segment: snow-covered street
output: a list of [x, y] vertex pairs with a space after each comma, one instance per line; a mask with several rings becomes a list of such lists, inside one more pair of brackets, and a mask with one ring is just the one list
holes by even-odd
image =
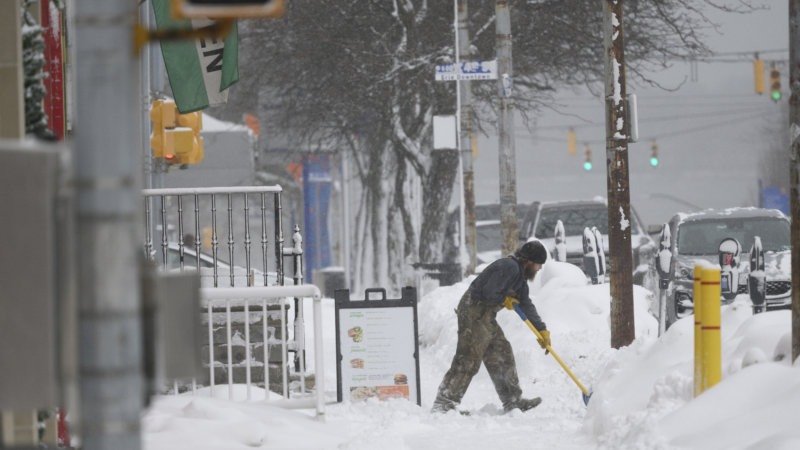
[[[741, 296], [733, 305], [723, 308], [723, 382], [694, 401], [692, 397], [693, 316], [680, 320], [659, 340], [656, 320], [648, 313], [649, 291], [635, 287], [637, 341], [620, 351], [609, 348], [609, 285], [586, 285], [585, 278], [575, 266], [550, 262], [530, 286], [533, 300], [552, 333], [553, 347], [581, 381], [595, 391], [588, 409], [583, 404], [580, 391], [551, 357], [543, 354], [529, 329], [511, 311], [501, 311], [497, 318], [514, 349], [520, 381], [526, 397], [542, 396], [543, 403], [532, 411], [504, 414], [485, 367], [475, 377], [460, 407], [471, 414], [467, 417], [452, 411], [445, 415], [430, 413], [436, 390], [451, 362], [457, 340], [454, 308], [474, 276], [452, 286], [440, 288], [423, 298], [419, 304], [422, 408], [403, 399], [381, 402], [374, 398], [358, 404], [334, 404], [327, 407], [327, 424], [321, 424], [302, 412], [286, 411], [253, 403], [191, 398], [191, 394], [159, 398], [143, 422], [148, 450], [203, 448], [322, 448], [361, 449], [520, 448], [565, 449], [620, 448], [655, 449], [678, 448], [727, 449], [793, 448], [800, 440], [800, 431], [791, 425], [800, 414], [800, 372], [788, 364], [790, 311], [779, 311], [753, 316], [746, 296]], [[327, 399], [332, 403], [336, 398], [334, 315], [333, 301], [326, 301], [324, 311]], [[243, 386], [236, 386], [239, 399], [244, 399]]]

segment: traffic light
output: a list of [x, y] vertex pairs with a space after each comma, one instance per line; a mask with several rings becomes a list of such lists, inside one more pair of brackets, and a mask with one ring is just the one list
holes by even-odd
[[753, 62], [754, 72], [755, 89], [755, 93], [759, 95], [765, 93], [765, 82], [764, 73], [765, 69], [763, 60], [758, 60], [758, 59]]
[[570, 130], [568, 134], [568, 144], [569, 154], [571, 155], [575, 155], [576, 153], [576, 136], [574, 131]]
[[592, 153], [591, 149], [587, 144], [585, 147], [584, 170], [588, 171], [592, 169]]
[[208, 18], [212, 19], [229, 18], [276, 18], [282, 16], [285, 8], [284, 0], [172, 0], [172, 14], [174, 18]]
[[153, 123], [153, 133], [150, 140], [154, 158], [165, 158], [167, 151], [172, 152], [171, 145], [168, 150], [166, 128], [174, 128], [175, 124], [175, 107], [166, 107], [167, 102], [160, 100], [154, 100], [150, 112], [150, 118]]
[[651, 144], [651, 152], [650, 163], [653, 168], [654, 168], [658, 165], [659, 161], [658, 156], [658, 145], [656, 141], [652, 141]]
[[199, 136], [202, 129], [202, 112], [179, 114], [175, 103], [161, 100], [154, 100], [149, 114], [153, 124], [153, 133], [150, 141], [154, 158], [163, 158], [168, 165], [178, 164], [183, 165], [200, 163], [204, 157], [203, 139]]
[[781, 99], [781, 86], [780, 69], [776, 68], [770, 68], [770, 78], [771, 98], [776, 102]]

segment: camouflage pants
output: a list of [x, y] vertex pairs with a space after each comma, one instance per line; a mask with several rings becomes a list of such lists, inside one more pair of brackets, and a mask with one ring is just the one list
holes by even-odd
[[450, 368], [439, 387], [433, 409], [444, 411], [454, 408], [462, 399], [472, 379], [479, 372], [481, 361], [485, 365], [500, 399], [504, 406], [518, 401], [522, 393], [519, 382], [512, 348], [496, 320], [496, 314], [504, 307], [489, 302], [474, 300], [468, 290], [461, 299], [456, 312], [458, 319], [458, 339], [456, 352]]

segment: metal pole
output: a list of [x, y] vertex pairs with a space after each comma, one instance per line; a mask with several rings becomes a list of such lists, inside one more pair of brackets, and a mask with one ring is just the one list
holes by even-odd
[[790, 100], [790, 135], [792, 139], [791, 145], [790, 184], [790, 212], [793, 219], [791, 223], [792, 265], [792, 295], [792, 361], [796, 360], [800, 354], [800, 289], [796, 288], [800, 285], [800, 167], [797, 166], [800, 162], [800, 129], [800, 32], [798, 28], [800, 24], [800, 0], [789, 0], [789, 36], [790, 80], [789, 84], [791, 91]]
[[343, 258], [345, 273], [345, 288], [351, 289], [351, 241], [350, 198], [350, 155], [346, 149], [342, 154], [342, 160], [343, 168], [342, 172], [343, 184], [343, 209], [344, 221]]
[[[471, 116], [472, 112], [471, 101], [471, 80], [457, 81], [461, 86], [460, 91], [460, 143], [463, 171], [463, 183], [464, 213], [463, 218], [465, 226], [464, 235], [464, 240], [468, 256], [468, 263], [466, 269], [466, 274], [473, 274], [477, 264], [476, 249], [475, 206], [474, 177], [473, 165]], [[457, 35], [459, 60], [471, 60], [467, 0], [457, 0]]]
[[606, 137], [609, 255], [610, 265], [611, 319], [611, 346], [616, 349], [629, 345], [635, 338], [633, 301], [630, 198], [628, 168], [627, 117], [625, 108], [626, 86], [624, 55], [623, 14], [623, 0], [603, 0], [605, 67]]
[[[461, 274], [464, 275], [469, 265], [468, 256], [466, 249], [466, 231], [465, 192], [465, 187], [462, 161], [459, 160], [458, 172], [459, 192], [460, 196], [459, 219], [459, 260], [461, 264]], [[455, 42], [454, 49], [456, 66], [460, 68], [459, 22], [458, 7], [458, 1], [454, 0], [454, 32]], [[457, 135], [460, 139], [461, 131], [461, 83], [456, 80], [456, 121]], [[461, 142], [457, 138], [457, 150], [461, 152]]]
[[498, 95], [499, 99], [498, 118], [501, 222], [502, 255], [507, 255], [517, 250], [518, 246], [516, 183], [515, 144], [514, 135], [514, 114], [512, 56], [512, 41], [510, 15], [510, 0], [496, 0], [496, 52], [498, 71]]
[[[141, 70], [140, 82], [142, 109], [142, 121], [141, 125], [143, 145], [142, 144], [143, 170], [143, 188], [148, 189], [153, 187], [151, 178], [153, 158], [150, 146], [150, 119], [149, 115], [150, 107], [150, 45], [144, 45], [140, 55], [140, 72]], [[140, 25], [146, 29], [149, 29], [150, 5], [150, 1], [144, 1], [139, 8], [139, 17]], [[146, 200], [152, 202], [151, 197]]]
[[137, 16], [137, 3], [123, 0], [75, 0], [73, 36], [75, 40], [76, 120], [75, 170], [77, 246], [81, 250], [83, 262], [77, 266], [79, 298], [80, 424], [82, 449], [138, 450], [141, 446], [140, 416], [142, 410], [144, 386], [143, 376], [139, 264], [141, 251], [137, 244], [141, 238], [141, 127], [139, 64], [132, 52], [132, 22]]

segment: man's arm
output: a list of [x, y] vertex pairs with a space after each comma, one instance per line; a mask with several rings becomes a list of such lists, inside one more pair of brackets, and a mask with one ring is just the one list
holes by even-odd
[[520, 300], [520, 308], [522, 311], [538, 331], [542, 331], [546, 330], [546, 324], [542, 320], [537, 311], [530, 298], [526, 296], [525, 298]]
[[511, 279], [507, 272], [509, 269], [503, 260], [494, 262], [495, 267], [491, 267], [493, 270], [488, 279], [481, 290], [481, 293], [484, 299], [493, 303], [502, 304], [505, 300], [507, 290], [508, 291]]

